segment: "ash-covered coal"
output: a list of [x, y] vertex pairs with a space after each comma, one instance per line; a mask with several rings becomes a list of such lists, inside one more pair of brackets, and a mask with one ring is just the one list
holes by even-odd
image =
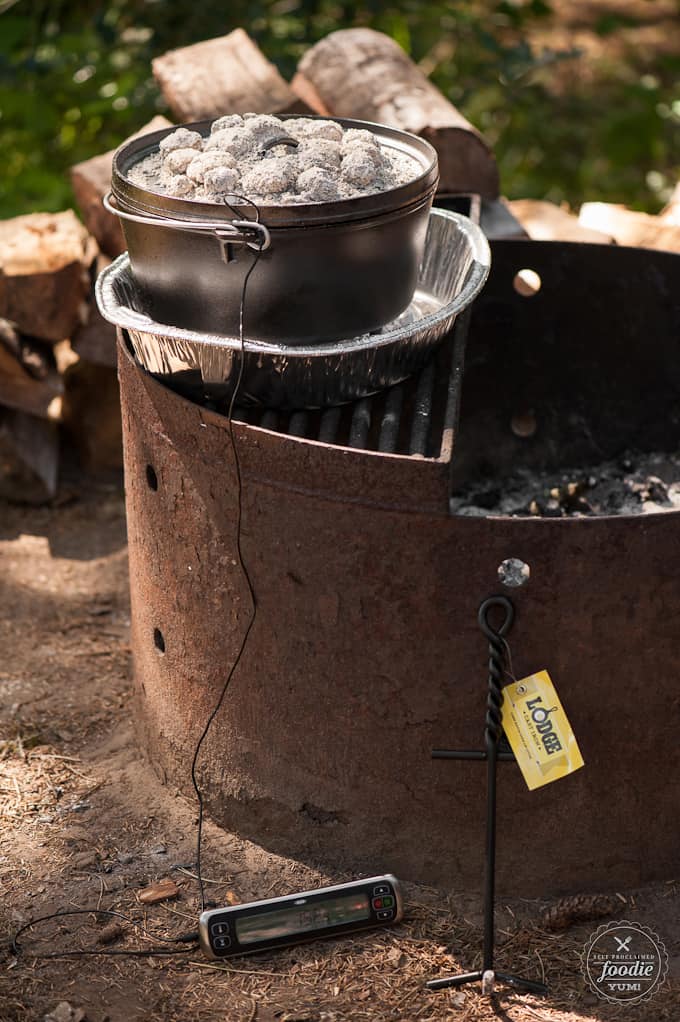
[[[179, 198], [220, 203], [226, 198], [242, 195], [255, 202], [271, 205], [326, 202], [354, 198], [396, 188], [416, 178], [423, 170], [415, 159], [395, 148], [382, 145], [378, 136], [369, 130], [345, 128], [336, 121], [301, 117], [282, 120], [273, 115], [247, 113], [222, 116], [213, 122], [208, 137], [181, 126], [161, 140], [158, 151], [145, 157], [131, 167], [127, 176], [132, 183], [149, 190]], [[292, 140], [296, 145], [283, 144], [268, 145], [282, 139]]]
[[628, 452], [617, 459], [608, 461], [594, 467], [558, 470], [553, 472], [539, 472], [523, 469], [502, 480], [480, 479], [453, 495], [450, 506], [453, 514], [486, 517], [490, 516], [585, 517], [612, 515], [639, 515], [680, 509], [680, 455]]

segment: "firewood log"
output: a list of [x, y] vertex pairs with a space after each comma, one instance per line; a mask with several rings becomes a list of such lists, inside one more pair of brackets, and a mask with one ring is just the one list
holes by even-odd
[[[77, 204], [87, 228], [95, 238], [102, 252], [113, 258], [125, 251], [126, 247], [118, 218], [106, 211], [102, 204], [102, 198], [110, 190], [112, 158], [114, 154], [113, 150], [74, 165], [71, 169], [71, 181]], [[167, 118], [158, 115], [126, 141], [144, 134], [170, 126], [171, 122]]]
[[72, 211], [59, 213], [35, 213], [16, 217], [0, 223], [0, 316], [14, 323], [20, 333], [54, 342], [69, 336], [82, 320], [86, 301], [90, 288], [89, 268], [96, 254], [94, 241]]
[[508, 206], [513, 214], [526, 230], [530, 238], [535, 240], [550, 241], [554, 240], [609, 244], [613, 242], [612, 235], [579, 224], [578, 217], [559, 206], [547, 201], [527, 199], [509, 201]]
[[24, 412], [11, 409], [0, 409], [0, 497], [21, 503], [40, 504], [47, 502], [56, 495], [58, 474], [59, 444], [56, 424]]
[[77, 331], [71, 342], [73, 350], [84, 363], [115, 369], [117, 364], [116, 347], [116, 330], [114, 326], [103, 319], [93, 301], [90, 307], [88, 322]]
[[659, 215], [664, 224], [680, 226], [680, 183], [677, 183], [666, 205]]
[[0, 319], [0, 405], [54, 421], [60, 419], [63, 385], [49, 348], [31, 340], [22, 338], [10, 323]]
[[181, 121], [212, 119], [224, 114], [249, 112], [262, 113], [309, 112], [309, 108], [297, 97], [272, 63], [267, 60], [261, 51], [244, 30], [239, 28], [224, 36], [171, 51], [152, 61], [153, 73], [174, 116]]
[[447, 192], [477, 192], [486, 197], [497, 198], [499, 185], [496, 162], [488, 146], [479, 133], [425, 76], [401, 48], [386, 35], [366, 28], [354, 28], [333, 32], [307, 51], [300, 62], [299, 73], [313, 87], [321, 101], [333, 115], [379, 122], [420, 135], [432, 144], [438, 153], [440, 169], [440, 190]]
[[91, 472], [109, 471], [122, 468], [122, 431], [119, 390], [116, 369], [87, 363], [78, 358], [64, 373], [63, 423], [67, 433], [76, 450], [82, 467]]
[[589, 202], [582, 205], [579, 214], [579, 222], [584, 226], [607, 232], [612, 235], [618, 244], [653, 249], [680, 252], [680, 226], [670, 223], [662, 218], [631, 210], [623, 206], [598, 202]]
[[290, 82], [290, 86], [292, 90], [298, 97], [305, 104], [315, 113], [324, 116], [329, 116], [331, 112], [321, 99], [318, 93], [310, 81], [299, 71], [297, 71]]

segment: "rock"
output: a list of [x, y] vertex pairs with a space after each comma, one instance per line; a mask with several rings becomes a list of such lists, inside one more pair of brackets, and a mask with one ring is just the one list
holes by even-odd
[[43, 1022], [87, 1022], [87, 1017], [85, 1011], [80, 1008], [74, 1008], [68, 1002], [62, 1001], [51, 1012], [44, 1016]]
[[0, 222], [0, 315], [12, 322], [20, 333], [53, 342], [69, 337], [84, 320], [87, 299], [90, 289], [89, 268], [95, 258], [97, 249], [91, 237], [71, 210], [59, 213], [33, 213]]
[[144, 904], [155, 904], [163, 901], [170, 900], [178, 896], [180, 890], [171, 878], [164, 878], [151, 884], [137, 893], [137, 897], [140, 902]]

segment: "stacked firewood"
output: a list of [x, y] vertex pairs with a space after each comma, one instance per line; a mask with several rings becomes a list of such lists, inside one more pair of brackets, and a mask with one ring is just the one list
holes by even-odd
[[[72, 185], [84, 225], [70, 212], [21, 216], [0, 224], [0, 497], [36, 502], [51, 500], [57, 492], [60, 440], [67, 439], [87, 469], [114, 469], [121, 464], [121, 427], [115, 364], [115, 331], [98, 315], [92, 297], [93, 279], [106, 262], [125, 250], [119, 221], [105, 210], [101, 200], [110, 187], [112, 153], [106, 153], [72, 167]], [[309, 113], [374, 121], [420, 134], [437, 149], [440, 167], [440, 193], [476, 193], [489, 200], [498, 198], [499, 181], [495, 158], [485, 141], [391, 38], [371, 30], [359, 28], [334, 32], [306, 51], [291, 82], [286, 82], [243, 30], [167, 53], [153, 62], [153, 71], [172, 116], [178, 123], [212, 118], [231, 113]], [[613, 242], [680, 249], [680, 195], [661, 218], [652, 218], [614, 206], [586, 203], [578, 217], [556, 206], [527, 200], [509, 205], [530, 238]], [[158, 116], [137, 133], [142, 134], [172, 123]]]
[[55, 214], [39, 213], [22, 216], [0, 223], [0, 496], [38, 503], [55, 497], [57, 486], [61, 424], [65, 429], [76, 428], [76, 440], [87, 448], [91, 440], [78, 429], [78, 391], [85, 362], [76, 352], [79, 339], [89, 328], [91, 283], [97, 257], [97, 245], [72, 211]]
[[[116, 373], [115, 331], [99, 317], [91, 293], [96, 272], [126, 249], [118, 220], [103, 208], [102, 199], [110, 187], [112, 152], [107, 152], [72, 167], [71, 180], [83, 224], [70, 212], [21, 216], [0, 224], [0, 497], [32, 502], [50, 501], [57, 493], [60, 443], [66, 440], [87, 469], [115, 468], [121, 465], [121, 429]], [[176, 122], [214, 118], [227, 113], [318, 113], [377, 121], [422, 134], [439, 150], [443, 191], [477, 192], [494, 198], [498, 192], [498, 174], [494, 157], [479, 134], [428, 80], [397, 44], [382, 34], [362, 29], [335, 32], [307, 52], [292, 83], [286, 82], [242, 29], [221, 37], [167, 53], [153, 62], [153, 72]], [[142, 134], [172, 123], [158, 116], [137, 133]]]
[[[71, 212], [27, 214], [0, 223], [0, 497], [28, 503], [46, 503], [57, 496], [60, 463], [66, 445], [86, 470], [98, 473], [122, 468], [122, 440], [116, 364], [115, 330], [100, 317], [93, 299], [93, 286], [97, 273], [124, 248], [119, 226], [102, 208], [101, 199], [110, 182], [112, 152], [72, 168], [73, 185], [85, 225]], [[156, 118], [143, 131], [170, 125], [166, 118]]]
[[567, 207], [540, 200], [518, 200], [508, 203], [512, 213], [522, 225], [530, 238], [537, 240], [553, 240], [613, 244], [680, 252], [680, 185], [677, 185], [669, 201], [659, 215], [651, 215], [629, 209], [622, 205], [599, 202], [584, 202], [577, 214]]

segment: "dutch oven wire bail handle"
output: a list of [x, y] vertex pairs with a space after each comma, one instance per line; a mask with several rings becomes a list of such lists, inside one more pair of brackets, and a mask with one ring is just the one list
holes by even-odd
[[222, 249], [222, 257], [225, 262], [230, 260], [227, 253], [228, 246], [245, 246], [259, 253], [266, 251], [271, 245], [271, 236], [267, 227], [257, 219], [238, 219], [213, 221], [207, 220], [201, 221], [162, 216], [155, 216], [129, 212], [120, 208], [117, 197], [110, 190], [102, 199], [103, 206], [110, 213], [122, 219], [139, 224], [167, 228], [201, 234], [212, 233], [217, 239]]

